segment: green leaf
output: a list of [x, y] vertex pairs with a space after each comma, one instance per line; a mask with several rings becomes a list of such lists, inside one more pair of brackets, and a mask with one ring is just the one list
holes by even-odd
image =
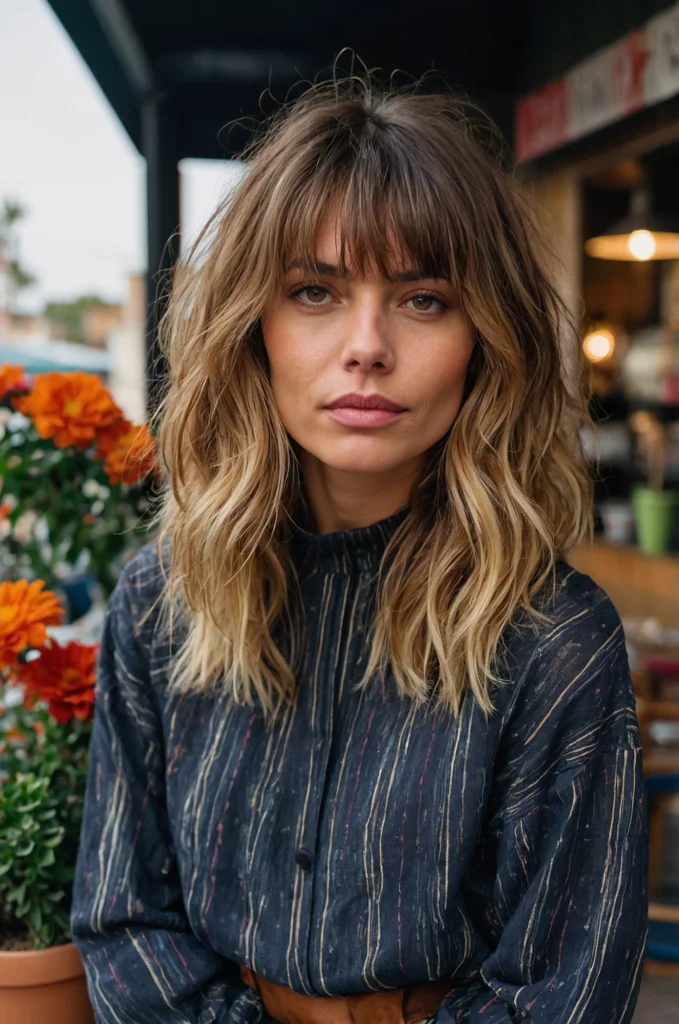
[[56, 858], [53, 849], [49, 848], [44, 854], [42, 858], [38, 862], [38, 867], [43, 868], [51, 865], [55, 863]]
[[59, 834], [52, 838], [43, 840], [42, 845], [47, 847], [54, 848], [58, 846], [62, 842], [63, 836], [61, 828]]
[[13, 889], [8, 891], [6, 895], [6, 899], [8, 903], [17, 903], [21, 904], [25, 901], [26, 889], [26, 885], [23, 884], [15, 889]]
[[41, 930], [43, 921], [42, 912], [40, 905], [36, 904], [31, 909], [29, 917], [30, 922], [37, 933]]

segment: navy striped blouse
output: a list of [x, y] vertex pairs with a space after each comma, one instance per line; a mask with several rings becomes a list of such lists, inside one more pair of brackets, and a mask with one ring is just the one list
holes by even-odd
[[308, 637], [297, 670], [298, 696], [271, 728], [258, 708], [236, 706], [228, 695], [179, 697], [167, 694], [166, 679], [173, 648], [147, 612], [160, 592], [158, 549], [151, 543], [128, 565], [109, 603], [101, 651], [87, 795], [72, 914], [73, 938], [85, 962], [96, 1019], [107, 1024], [265, 1024], [270, 1021], [256, 994], [240, 981], [237, 965], [244, 963], [266, 978], [306, 994], [343, 995], [389, 988], [427, 979], [450, 979], [450, 991], [434, 1018], [436, 1024], [503, 1024], [518, 1020], [554, 1024], [624, 1024], [631, 1019], [639, 988], [647, 924], [647, 828], [638, 725], [622, 627], [610, 600], [590, 579], [559, 563], [550, 624], [529, 630], [520, 620], [507, 632], [502, 654], [510, 682], [493, 694], [498, 710], [488, 721], [468, 694], [459, 719], [397, 698], [392, 681], [357, 694], [353, 685], [362, 674], [377, 568], [391, 533], [408, 513], [406, 509], [368, 527], [327, 535], [298, 532], [291, 551], [299, 576]]

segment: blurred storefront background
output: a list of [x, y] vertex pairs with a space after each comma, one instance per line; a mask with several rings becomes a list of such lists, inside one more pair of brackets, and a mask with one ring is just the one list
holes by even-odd
[[679, 520], [676, 489], [679, 483], [679, 113], [671, 99], [679, 92], [679, 6], [675, 4], [580, 62], [516, 103], [515, 152], [521, 176], [545, 211], [559, 263], [562, 293], [581, 332], [585, 353], [591, 364], [595, 394], [592, 411], [597, 423], [596, 433], [584, 439], [592, 460], [598, 459], [597, 531], [606, 542], [623, 545], [634, 543], [645, 553], [656, 556], [679, 551]]
[[[645, 976], [679, 977], [679, 531], [679, 107], [679, 4], [657, 10], [638, 4], [638, 22], [520, 98], [515, 107], [514, 148], [518, 173], [541, 207], [550, 234], [561, 292], [578, 330], [593, 384], [591, 411], [595, 426], [582, 437], [596, 482], [596, 531], [594, 542], [571, 551], [569, 562], [592, 577], [609, 593], [623, 620], [636, 689], [650, 804], [650, 917]], [[635, 1019], [674, 1020], [679, 1009], [670, 991], [663, 994], [646, 985]], [[600, 4], [589, 9], [595, 23]]]
[[573, 553], [572, 562], [595, 577], [609, 591], [624, 618], [635, 661], [641, 666], [650, 647], [673, 653], [679, 639], [679, 313], [679, 111], [675, 103], [679, 87], [679, 5], [675, 4], [618, 38], [519, 100], [516, 107], [515, 146], [519, 174], [543, 209], [557, 259], [562, 292], [578, 328], [592, 374], [594, 431], [583, 438], [596, 476], [596, 543]]

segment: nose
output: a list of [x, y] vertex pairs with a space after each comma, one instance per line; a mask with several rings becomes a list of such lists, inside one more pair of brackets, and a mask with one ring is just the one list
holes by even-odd
[[386, 369], [392, 369], [394, 358], [393, 347], [390, 340], [388, 318], [382, 305], [377, 297], [367, 296], [355, 303], [348, 320], [342, 355], [343, 362], [346, 368], [371, 369], [377, 365]]

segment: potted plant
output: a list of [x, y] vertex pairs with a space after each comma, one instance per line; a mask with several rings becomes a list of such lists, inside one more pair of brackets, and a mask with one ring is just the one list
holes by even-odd
[[47, 627], [64, 619], [64, 610], [53, 592], [44, 589], [43, 581], [20, 581], [0, 583], [0, 737], [0, 1019], [6, 1024], [30, 1024], [48, 1020], [57, 1024], [84, 1024], [92, 1020], [81, 963], [69, 935], [70, 897], [86, 781], [87, 753], [94, 698], [96, 646], [72, 641], [63, 646], [48, 637]]
[[632, 495], [638, 546], [644, 553], [655, 556], [662, 554], [667, 550], [673, 527], [673, 519], [677, 503], [677, 492], [664, 489], [664, 480], [666, 460], [666, 428], [652, 412], [641, 410], [631, 416], [631, 425], [638, 437], [646, 461], [648, 485], [634, 488]]
[[18, 367], [0, 367], [0, 532], [2, 552], [0, 567], [0, 1021], [4, 1024], [91, 1024], [93, 1016], [87, 995], [83, 966], [68, 933], [71, 895], [86, 780], [88, 746], [93, 714], [97, 649], [79, 617], [68, 583], [83, 577], [96, 581], [95, 601], [101, 614], [125, 559], [147, 536], [146, 515], [156, 478], [152, 438], [146, 427], [129, 424], [98, 377], [81, 373], [37, 375], [30, 383]]

